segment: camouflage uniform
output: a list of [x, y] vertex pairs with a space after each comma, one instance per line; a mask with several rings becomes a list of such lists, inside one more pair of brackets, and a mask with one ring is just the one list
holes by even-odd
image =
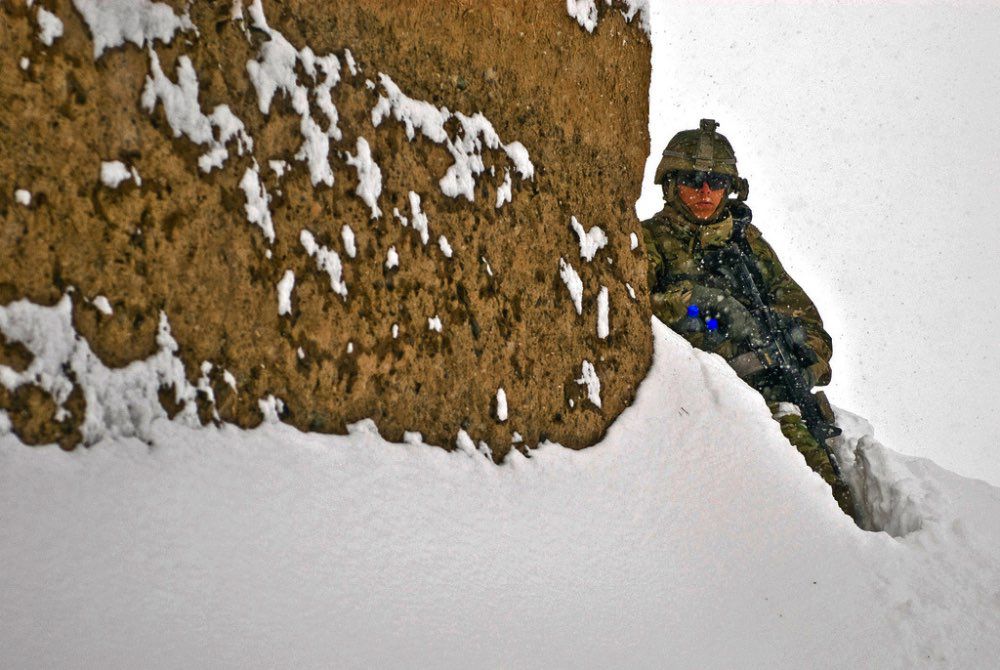
[[[815, 440], [798, 414], [789, 412], [784, 390], [767, 372], [750, 374], [735, 364], [744, 353], [753, 356], [751, 343], [759, 326], [750, 311], [749, 299], [735, 286], [732, 277], [721, 271], [711, 258], [733, 242], [742, 239], [741, 247], [751, 253], [764, 302], [790, 329], [795, 328], [817, 361], [804, 370], [811, 385], [828, 385], [831, 375], [832, 340], [824, 329], [818, 310], [798, 284], [785, 272], [772, 248], [764, 241], [759, 230], [748, 222], [750, 210], [740, 201], [746, 197], [747, 183], [737, 177], [734, 153], [725, 138], [714, 132], [715, 122], [703, 121], [701, 130], [680, 132], [669, 145], [656, 180], [662, 180], [667, 203], [663, 210], [642, 224], [649, 265], [652, 311], [662, 322], [680, 332], [693, 346], [718, 353], [733, 365], [742, 378], [762, 393], [786, 438], [798, 449], [810, 467], [830, 485], [839, 504], [849, 516], [855, 513], [848, 487], [835, 474], [825, 449]], [[678, 197], [670, 167], [705, 170], [731, 175], [739, 191], [737, 199], [724, 200], [715, 214], [705, 221], [695, 218]], [[683, 325], [689, 304], [701, 307], [704, 315], [718, 318], [719, 331], [714, 340], [706, 343], [706, 332], [684, 332]], [[700, 150], [702, 160], [696, 167], [691, 167], [691, 156]], [[714, 135], [716, 152], [705, 140], [706, 131]], [[687, 133], [686, 155], [683, 140]], [[700, 149], [694, 143], [701, 140]]]
[[[719, 294], [728, 294], [738, 301], [742, 298], [726, 278], [708, 269], [705, 263], [706, 252], [718, 251], [728, 245], [735, 232], [733, 216], [728, 210], [715, 222], [695, 226], [677, 210], [684, 205], [668, 204], [662, 211], [642, 224], [649, 265], [649, 279], [653, 312], [661, 321], [674, 328], [685, 316], [688, 305], [704, 303], [697, 298], [706, 295], [717, 298]], [[832, 354], [832, 340], [824, 329], [818, 310], [805, 293], [784, 270], [772, 248], [764, 241], [759, 230], [751, 224], [745, 227], [743, 234], [755, 259], [758, 272], [767, 291], [765, 299], [774, 312], [803, 327], [807, 346], [814, 352], [819, 360], [807, 370], [815, 386], [828, 384], [831, 377], [829, 362]], [[750, 306], [740, 303], [748, 313], [733, 314], [720, 319], [723, 329], [729, 328], [728, 335], [715, 351], [728, 360], [750, 351], [746, 340], [753, 323], [748, 323]], [[685, 334], [694, 346], [703, 348], [704, 333]], [[738, 312], [738, 305], [726, 305]], [[712, 308], [708, 304], [705, 308], [710, 313]]]

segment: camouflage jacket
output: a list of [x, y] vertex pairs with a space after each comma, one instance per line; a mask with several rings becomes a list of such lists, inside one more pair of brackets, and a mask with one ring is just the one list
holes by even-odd
[[[693, 294], [706, 288], [726, 293], [749, 309], [748, 300], [720, 274], [706, 268], [705, 255], [728, 245], [734, 234], [734, 220], [729, 210], [718, 220], [709, 224], [694, 225], [669, 204], [663, 210], [642, 224], [649, 263], [649, 281], [653, 314], [675, 331], [686, 315], [688, 305], [693, 304]], [[756, 262], [758, 273], [764, 285], [759, 287], [765, 303], [776, 313], [797, 322], [804, 330], [806, 344], [820, 359], [808, 368], [817, 385], [829, 384], [831, 375], [829, 363], [832, 353], [832, 340], [824, 329], [818, 310], [798, 284], [786, 273], [773, 250], [763, 239], [759, 230], [751, 224], [747, 224], [743, 233]], [[728, 338], [715, 351], [729, 360], [750, 350], [747, 343]], [[695, 346], [703, 349], [703, 333], [682, 333]]]

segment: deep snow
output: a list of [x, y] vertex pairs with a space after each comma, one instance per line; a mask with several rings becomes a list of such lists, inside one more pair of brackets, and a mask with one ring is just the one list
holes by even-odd
[[9, 434], [0, 439], [0, 640], [4, 658], [23, 667], [499, 667], [989, 667], [1000, 649], [1000, 489], [947, 472], [925, 460], [900, 456], [873, 441], [862, 420], [843, 413], [845, 457], [855, 446], [866, 470], [847, 469], [864, 482], [881, 524], [906, 536], [862, 531], [839, 511], [827, 487], [783, 438], [760, 397], [738, 380], [721, 358], [701, 353], [654, 320], [655, 361], [632, 406], [621, 415], [600, 445], [577, 453], [551, 443], [497, 467], [472, 447], [450, 453], [421, 444], [387, 444], [366, 421], [345, 437], [305, 434], [276, 423], [246, 432], [231, 428], [194, 429], [158, 418], [151, 425], [152, 446], [126, 437], [67, 453], [55, 447], [27, 448]]

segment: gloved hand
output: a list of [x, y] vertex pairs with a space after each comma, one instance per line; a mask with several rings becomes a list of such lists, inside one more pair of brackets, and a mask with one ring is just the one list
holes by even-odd
[[803, 370], [808, 384], [810, 388], [829, 382], [830, 366], [825, 362], [820, 360]]
[[737, 341], [754, 341], [759, 339], [759, 326], [747, 308], [735, 298], [723, 290], [695, 284], [692, 289], [692, 303], [697, 304], [705, 315], [717, 318], [720, 325], [720, 331], [727, 339]]

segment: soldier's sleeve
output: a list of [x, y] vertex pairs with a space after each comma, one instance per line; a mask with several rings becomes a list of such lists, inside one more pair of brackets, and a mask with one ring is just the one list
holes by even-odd
[[747, 228], [746, 236], [757, 259], [757, 264], [770, 291], [772, 310], [784, 316], [796, 319], [806, 331], [806, 342], [820, 360], [809, 368], [817, 386], [829, 384], [831, 376], [830, 360], [832, 356], [832, 339], [825, 330], [818, 310], [805, 292], [790, 276], [783, 268], [776, 254], [769, 244], [763, 240], [759, 231], [752, 225]]
[[673, 327], [686, 313], [686, 309], [691, 299], [692, 285], [690, 281], [668, 281], [669, 273], [669, 265], [657, 242], [655, 233], [647, 221], [643, 225], [644, 244], [648, 262], [648, 278], [652, 313], [667, 325]]

